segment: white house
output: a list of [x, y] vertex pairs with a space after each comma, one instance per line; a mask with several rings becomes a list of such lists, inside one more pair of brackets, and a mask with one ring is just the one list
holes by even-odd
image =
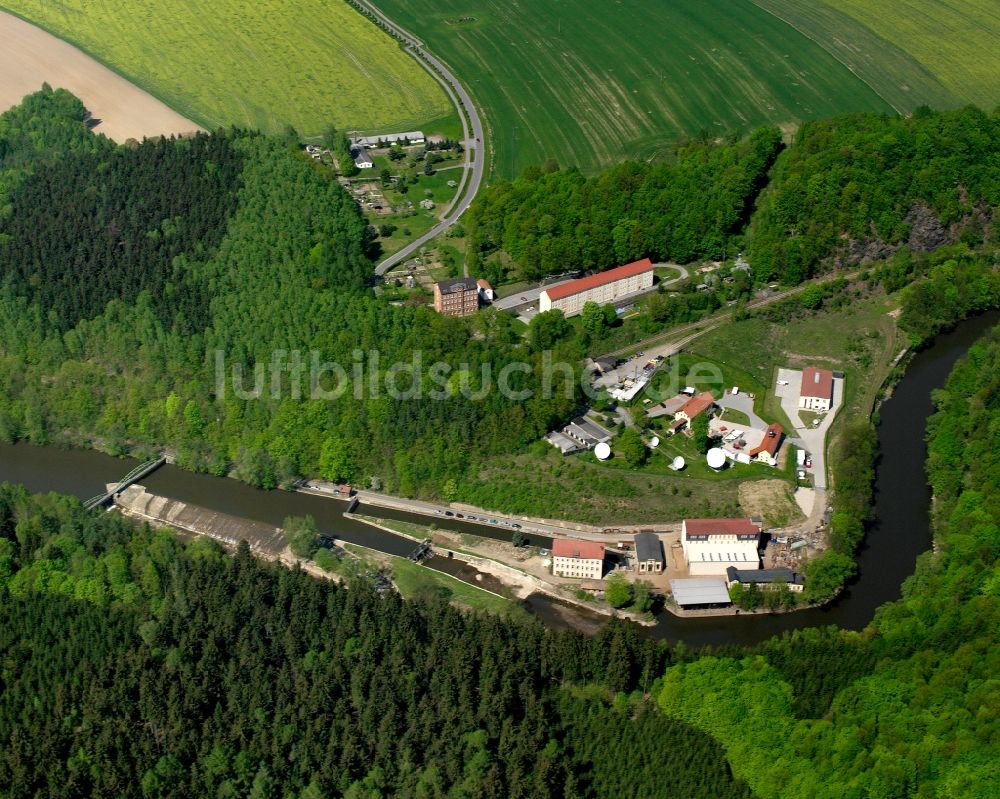
[[654, 274], [652, 263], [648, 257], [641, 260], [603, 272], [557, 285], [542, 291], [539, 297], [539, 311], [560, 310], [568, 317], [579, 314], [586, 302], [592, 301], [600, 305], [612, 303], [621, 298], [652, 287]]
[[827, 411], [831, 410], [833, 391], [833, 375], [830, 370], [807, 367], [802, 373], [799, 403], [799, 409], [815, 411]]
[[754, 570], [760, 568], [758, 545], [762, 526], [749, 518], [712, 519], [685, 519], [682, 523], [682, 549], [691, 575], [725, 575], [728, 568], [733, 567], [742, 570]]
[[566, 539], [555, 539], [552, 547], [553, 561], [553, 574], [557, 576], [601, 580], [603, 573], [605, 548], [603, 544], [595, 542]]

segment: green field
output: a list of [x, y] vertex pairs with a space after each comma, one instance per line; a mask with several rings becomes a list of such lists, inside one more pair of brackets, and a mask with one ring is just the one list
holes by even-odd
[[392, 18], [422, 37], [429, 49], [447, 61], [483, 109], [494, 149], [493, 174], [505, 177], [552, 156], [562, 165], [577, 165], [589, 171], [626, 157], [650, 158], [670, 151], [679, 133], [718, 135], [773, 122], [790, 127], [803, 118], [822, 117], [845, 111], [890, 111], [892, 107], [818, 44], [747, 0], [619, 0], [613, 3], [584, 0], [383, 0], [379, 6]]
[[[825, 4], [843, 11], [921, 63], [961, 102], [977, 104], [988, 110], [1000, 103], [1000, 3], [992, 0], [838, 0], [824, 0]], [[797, 4], [817, 0], [792, 0]]]
[[209, 128], [233, 124], [276, 133], [290, 123], [305, 137], [318, 137], [331, 122], [343, 130], [356, 128], [371, 133], [425, 126], [432, 133], [434, 121], [444, 123], [454, 112], [442, 89], [418, 63], [383, 32], [341, 0], [261, 0], [249, 4], [232, 0], [119, 0], [113, 3], [96, 3], [85, 0], [4, 0], [4, 7], [83, 49], [188, 117]]

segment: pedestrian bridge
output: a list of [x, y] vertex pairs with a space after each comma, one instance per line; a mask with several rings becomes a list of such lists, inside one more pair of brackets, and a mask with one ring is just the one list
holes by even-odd
[[113, 488], [86, 501], [84, 505], [87, 510], [91, 510], [104, 504], [109, 501], [116, 495], [134, 483], [150, 474], [166, 462], [166, 456], [159, 456], [136, 467], [117, 483]]

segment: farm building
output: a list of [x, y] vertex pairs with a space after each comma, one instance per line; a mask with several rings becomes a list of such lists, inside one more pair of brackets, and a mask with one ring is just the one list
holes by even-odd
[[401, 133], [383, 134], [376, 136], [361, 137], [355, 140], [355, 144], [365, 147], [376, 147], [387, 146], [398, 143], [402, 144], [417, 145], [425, 143], [425, 137], [422, 131], [411, 131]]
[[759, 445], [750, 450], [748, 454], [751, 460], [767, 464], [771, 466], [776, 466], [776, 455], [782, 441], [783, 433], [783, 429], [780, 424], [773, 423], [768, 426], [763, 439]]
[[800, 392], [799, 405], [800, 409], [815, 411], [827, 411], [831, 409], [833, 394], [833, 374], [830, 370], [808, 367], [803, 370]]
[[603, 577], [605, 545], [595, 542], [566, 539], [554, 539], [552, 548], [553, 562], [553, 574], [557, 576], [599, 580]]
[[749, 518], [717, 518], [713, 519], [685, 519], [682, 523], [682, 549], [691, 575], [708, 575], [725, 574], [729, 566], [745, 570], [756, 570], [760, 568], [758, 546], [762, 525]]
[[475, 313], [479, 308], [479, 288], [475, 279], [471, 277], [442, 281], [434, 284], [434, 306], [436, 311], [444, 315], [465, 316]]
[[664, 557], [662, 543], [658, 535], [650, 532], [642, 532], [634, 536], [636, 570], [641, 573], [653, 573], [658, 574], [662, 572], [664, 565]]
[[750, 570], [742, 570], [735, 567], [729, 567], [726, 571], [727, 579], [726, 583], [728, 588], [735, 584], [739, 584], [746, 588], [755, 584], [762, 588], [770, 588], [782, 584], [786, 584], [791, 592], [803, 592], [805, 581], [803, 575], [786, 567], [780, 567], [768, 569]]
[[653, 283], [653, 265], [649, 258], [641, 260], [603, 272], [563, 283], [543, 290], [539, 297], [539, 311], [560, 310], [568, 317], [578, 314], [582, 311], [584, 304], [591, 301], [601, 305], [612, 303], [621, 298], [652, 287]]

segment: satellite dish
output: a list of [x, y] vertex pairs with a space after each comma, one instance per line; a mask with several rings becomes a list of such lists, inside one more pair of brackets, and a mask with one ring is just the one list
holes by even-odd
[[680, 456], [676, 456], [672, 462], [671, 467], [674, 471], [678, 471], [683, 470], [686, 464], [684, 458]]
[[651, 448], [657, 448], [660, 442], [659, 438], [654, 436], [651, 440], [650, 439], [649, 446]]
[[706, 458], [709, 467], [715, 470], [720, 470], [726, 465], [726, 456], [723, 450], [719, 448], [713, 448], [708, 451]]
[[611, 454], [611, 448], [606, 442], [599, 442], [594, 449], [595, 456], [602, 461], [607, 460]]

